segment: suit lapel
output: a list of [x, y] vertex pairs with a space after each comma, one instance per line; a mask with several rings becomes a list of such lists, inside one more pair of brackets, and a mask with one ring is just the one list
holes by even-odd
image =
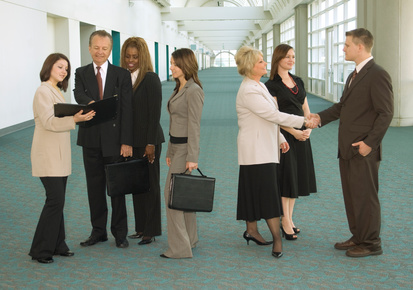
[[91, 95], [94, 100], [97, 101], [99, 100], [99, 90], [97, 81], [96, 76], [94, 70], [93, 64], [91, 64], [86, 68], [85, 75], [86, 83], [88, 84], [92, 84], [87, 88], [91, 91]]
[[259, 88], [262, 92], [263, 97], [273, 106], [278, 110], [278, 105], [277, 103], [271, 94], [269, 93], [264, 84], [260, 83], [258, 83], [255, 81], [247, 77], [246, 78], [247, 82], [248, 80], [248, 85], [251, 86], [255, 86]]
[[66, 103], [65, 99], [64, 98], [53, 86], [46, 82], [44, 82], [44, 86], [45, 84], [51, 91], [55, 97], [59, 101], [62, 103]]
[[114, 88], [116, 87], [117, 78], [114, 77], [114, 71], [113, 64], [112, 66], [108, 60], [108, 67], [106, 77], [105, 87], [104, 89], [103, 98], [113, 97]]
[[168, 102], [168, 106], [167, 107], [169, 112], [169, 105], [174, 102], [182, 96], [183, 96], [188, 87], [194, 82], [192, 78], [190, 79], [189, 79], [183, 88], [176, 94], [171, 96]]
[[346, 84], [345, 89], [343, 92], [342, 101], [343, 101], [348, 97], [351, 92], [362, 80], [367, 74], [369, 69], [375, 64], [374, 59], [372, 59], [358, 72], [355, 78], [352, 82], [350, 86], [349, 85], [349, 84], [352, 74], [351, 74], [348, 76]]

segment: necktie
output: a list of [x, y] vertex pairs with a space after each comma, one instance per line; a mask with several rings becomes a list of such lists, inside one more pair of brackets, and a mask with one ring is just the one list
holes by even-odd
[[98, 85], [99, 91], [99, 97], [102, 101], [103, 97], [103, 91], [102, 80], [100, 72], [100, 68], [102, 67], [97, 66], [97, 72], [96, 77]]
[[355, 69], [353, 72], [349, 85], [349, 87], [354, 80], [357, 74], [357, 70]]

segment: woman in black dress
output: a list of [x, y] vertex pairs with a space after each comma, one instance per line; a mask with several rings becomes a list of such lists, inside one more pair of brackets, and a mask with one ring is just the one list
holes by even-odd
[[[285, 154], [281, 154], [280, 164], [277, 171], [279, 184], [282, 198], [283, 213], [281, 229], [287, 240], [295, 240], [300, 230], [295, 226], [292, 218], [295, 201], [299, 196], [307, 196], [311, 193], [316, 192], [316, 181], [310, 139], [311, 130], [304, 127], [300, 129], [292, 128], [281, 126], [281, 132], [285, 137], [290, 146], [290, 150]], [[296, 115], [308, 117], [310, 113], [303, 81], [298, 77], [289, 73], [295, 63], [295, 58], [294, 49], [290, 46], [286, 44], [281, 44], [276, 47], [273, 54], [271, 68], [270, 80], [265, 83], [270, 93], [278, 101], [279, 111]]]
[[133, 89], [133, 124], [134, 128], [133, 135], [133, 156], [138, 158], [147, 157], [149, 162], [149, 171], [150, 191], [147, 193], [133, 195], [133, 200], [135, 220], [135, 227], [136, 233], [129, 236], [129, 238], [136, 239], [142, 238], [138, 245], [145, 245], [150, 243], [155, 240], [155, 236], [161, 235], [161, 216], [160, 193], [160, 165], [159, 160], [164, 139], [163, 131], [160, 124], [162, 97], [162, 89], [160, 80], [157, 74], [153, 72], [150, 54], [145, 39], [138, 37], [130, 37], [123, 43], [121, 54], [121, 66], [129, 70], [131, 74]]

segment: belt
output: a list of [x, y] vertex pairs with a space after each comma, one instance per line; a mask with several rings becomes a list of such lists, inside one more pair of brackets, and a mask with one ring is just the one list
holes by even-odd
[[184, 144], [188, 142], [188, 137], [175, 137], [170, 135], [170, 142], [173, 144]]

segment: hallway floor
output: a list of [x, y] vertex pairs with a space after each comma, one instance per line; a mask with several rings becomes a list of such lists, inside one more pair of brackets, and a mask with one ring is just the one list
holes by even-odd
[[[236, 212], [238, 173], [236, 140], [238, 131], [235, 101], [237, 91], [242, 79], [237, 73], [236, 68], [212, 68], [199, 73], [205, 92], [205, 102], [201, 127], [201, 151], [199, 165], [205, 175], [216, 177], [216, 189], [213, 213], [197, 213], [200, 240], [192, 259], [163, 259], [158, 256], [167, 248], [166, 221], [163, 198], [162, 203], [163, 235], [150, 245], [138, 246], [136, 240], [129, 240], [130, 246], [126, 249], [116, 249], [114, 237], [110, 236], [109, 241], [87, 248], [82, 247], [78, 244], [90, 235], [89, 213], [81, 149], [76, 144], [76, 132], [72, 132], [72, 153], [73, 171], [68, 180], [65, 213], [67, 243], [76, 256], [69, 258], [56, 256], [54, 264], [45, 265], [32, 261], [28, 254], [35, 229], [45, 197], [40, 180], [31, 176], [30, 151], [33, 127], [1, 137], [0, 142], [0, 265], [0, 289], [227, 289], [411, 289], [413, 278], [412, 240], [413, 194], [413, 127], [390, 128], [383, 142], [383, 159], [380, 170], [380, 199], [382, 206], [382, 231], [383, 255], [356, 259], [345, 256], [344, 251], [338, 251], [333, 248], [334, 243], [348, 239], [349, 235], [345, 214], [338, 169], [337, 150], [337, 122], [313, 131], [311, 138], [316, 169], [318, 192], [310, 196], [298, 199], [295, 210], [295, 223], [302, 231], [297, 241], [283, 241], [284, 256], [280, 259], [271, 257], [271, 247], [262, 247], [251, 243], [247, 245], [242, 236], [246, 224], [235, 219]], [[163, 87], [163, 109], [161, 122], [166, 137], [168, 135], [169, 117], [166, 111], [166, 103], [176, 82], [164, 82]], [[317, 112], [330, 106], [329, 102], [309, 95], [309, 104], [312, 112]], [[161, 189], [163, 189], [167, 170], [165, 159], [166, 145], [164, 143], [161, 162]], [[128, 195], [129, 233], [134, 232], [132, 198]], [[264, 238], [270, 239], [271, 235], [264, 221], [260, 221], [258, 225]]]

